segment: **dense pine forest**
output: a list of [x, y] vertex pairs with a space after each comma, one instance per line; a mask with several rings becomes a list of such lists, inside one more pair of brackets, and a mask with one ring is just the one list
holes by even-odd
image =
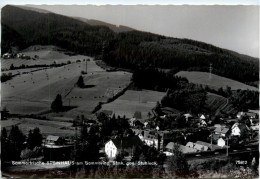
[[208, 71], [210, 62], [214, 67], [213, 73], [242, 82], [253, 82], [259, 80], [259, 60], [255, 58], [243, 55], [224, 49], [219, 48], [205, 43], [187, 39], [178, 39], [135, 30], [117, 33], [107, 27], [98, 25], [92, 26], [79, 20], [72, 18], [52, 13], [40, 13], [35, 11], [27, 10], [19, 7], [7, 5], [2, 10], [2, 53], [8, 52], [15, 47], [19, 50], [24, 49], [32, 45], [38, 44], [45, 45], [56, 45], [70, 51], [81, 54], [95, 56], [103, 60], [111, 66], [125, 68], [133, 70], [146, 67], [171, 69], [174, 72], [185, 70]]

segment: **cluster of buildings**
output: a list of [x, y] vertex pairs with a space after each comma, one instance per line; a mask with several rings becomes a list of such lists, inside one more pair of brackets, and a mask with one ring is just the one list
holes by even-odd
[[[129, 119], [129, 123], [135, 135], [136, 143], [130, 141], [131, 145], [123, 145], [130, 139], [125, 138], [121, 143], [112, 139], [105, 144], [105, 152], [109, 158], [115, 157], [117, 153], [121, 151], [123, 146], [125, 146], [127, 151], [131, 151], [135, 146], [146, 145], [154, 148], [163, 153], [167, 156], [173, 155], [174, 146], [178, 145], [178, 148], [185, 154], [198, 153], [212, 151], [222, 150], [230, 147], [228, 141], [234, 138], [239, 138], [244, 135], [246, 135], [249, 141], [258, 141], [259, 121], [258, 111], [250, 111], [248, 112], [239, 112], [236, 119], [221, 119], [226, 121], [225, 124], [216, 124], [213, 126], [208, 124], [207, 116], [203, 114], [196, 118], [198, 128], [203, 128], [208, 130], [210, 134], [207, 141], [199, 141], [194, 142], [190, 141], [186, 141], [185, 145], [177, 143], [173, 141], [165, 140], [165, 136], [171, 132], [170, 130], [164, 131], [160, 131], [159, 126], [153, 129], [149, 128], [149, 122], [142, 122], [140, 115], [140, 113], [136, 112], [133, 117], [134, 118]], [[191, 114], [183, 114], [187, 122], [191, 121], [193, 117]], [[246, 117], [250, 121], [250, 125], [248, 125], [244, 122], [241, 122], [241, 118]], [[160, 117], [165, 119], [166, 115]], [[238, 140], [240, 144], [242, 142]], [[128, 153], [131, 155], [131, 152]]]
[[[113, 160], [118, 154], [124, 152], [125, 155], [129, 157], [133, 156], [133, 152], [135, 147], [141, 147], [145, 145], [152, 147], [163, 153], [167, 156], [171, 156], [176, 146], [185, 154], [197, 154], [205, 152], [216, 151], [226, 149], [230, 147], [230, 141], [235, 138], [240, 139], [240, 137], [245, 135], [248, 141], [253, 141], [258, 142], [259, 122], [258, 115], [257, 111], [251, 111], [247, 112], [239, 112], [236, 119], [223, 119], [226, 121], [225, 124], [221, 123], [222, 124], [209, 125], [207, 122], [208, 120], [206, 115], [201, 115], [195, 119], [198, 123], [194, 131], [201, 129], [208, 131], [209, 136], [206, 136], [207, 140], [192, 140], [188, 139], [180, 143], [176, 142], [170, 137], [169, 137], [172, 131], [170, 130], [160, 130], [159, 126], [153, 127], [151, 128], [149, 125], [149, 120], [142, 120], [141, 112], [135, 112], [132, 118], [128, 120], [130, 127], [134, 134], [126, 137], [120, 138], [117, 136], [112, 137], [110, 140], [104, 143], [104, 152], [109, 158]], [[48, 136], [45, 141], [45, 148], [54, 148], [59, 146], [64, 148], [64, 140], [57, 136]], [[190, 114], [184, 114], [184, 118], [187, 122], [192, 121], [193, 116]], [[186, 135], [184, 130], [175, 129], [174, 131], [180, 131], [185, 136], [189, 135], [193, 135], [191, 131]], [[241, 122], [241, 119], [246, 116], [250, 125], [244, 122]], [[107, 112], [110, 117], [113, 114]], [[160, 117], [164, 118], [168, 116], [165, 115]], [[237, 143], [241, 142], [239, 139]]]
[[[15, 58], [26, 59], [31, 59], [31, 57], [26, 55], [22, 53], [16, 53], [18, 54], [14, 53], [6, 53], [2, 55], [2, 58], [5, 59]], [[39, 58], [36, 54], [33, 59]]]

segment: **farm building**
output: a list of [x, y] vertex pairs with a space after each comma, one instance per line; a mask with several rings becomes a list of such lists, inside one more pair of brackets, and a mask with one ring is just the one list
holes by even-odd
[[47, 137], [45, 141], [45, 145], [63, 145], [64, 143], [64, 141], [61, 137], [57, 136], [50, 135], [48, 136]]
[[212, 144], [205, 142], [201, 141], [197, 141], [196, 144], [200, 144], [201, 145], [206, 146], [212, 151], [219, 149], [222, 149], [217, 145]]
[[181, 152], [185, 154], [188, 153], [196, 153], [197, 151], [196, 149], [188, 147], [183, 145], [177, 144], [173, 142], [171, 142], [167, 144], [165, 150], [165, 152], [163, 152], [167, 155], [165, 156], [169, 156], [173, 155], [173, 152], [175, 145], [179, 145], [178, 146]]
[[208, 146], [196, 143], [190, 142], [189, 141], [186, 145], [186, 147], [189, 147], [194, 149], [198, 151], [209, 151], [210, 150]]

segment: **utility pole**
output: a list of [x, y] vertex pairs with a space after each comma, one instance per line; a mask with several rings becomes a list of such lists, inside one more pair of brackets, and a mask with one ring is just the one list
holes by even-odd
[[227, 151], [226, 156], [230, 155], [228, 153], [228, 136], [227, 139]]
[[104, 54], [105, 42], [103, 42], [102, 47], [102, 61], [104, 58]]
[[212, 136], [213, 138], [212, 134], [213, 135], [211, 131], [211, 152], [212, 150]]
[[209, 79], [211, 82], [212, 74], [212, 69], [213, 71], [212, 63], [210, 63], [209, 72]]
[[88, 70], [87, 72], [88, 68], [88, 61], [86, 59], [86, 73], [88, 73]]

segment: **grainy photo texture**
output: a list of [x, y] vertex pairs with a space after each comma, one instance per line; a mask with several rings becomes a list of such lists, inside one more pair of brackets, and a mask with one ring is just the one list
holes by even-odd
[[27, 178], [32, 177], [55, 178], [210, 178], [258, 178], [259, 150], [259, 6], [184, 6], [106, 5], [101, 6], [87, 5], [4, 5], [1, 10], [1, 170], [3, 178]]

